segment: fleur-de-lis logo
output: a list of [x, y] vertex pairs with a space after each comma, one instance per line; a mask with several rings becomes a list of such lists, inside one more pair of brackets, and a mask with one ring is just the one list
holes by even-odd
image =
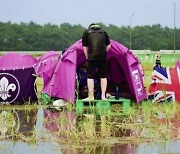
[[5, 100], [9, 97], [11, 97], [11, 95], [9, 93], [10, 90], [15, 91], [16, 89], [16, 85], [12, 83], [10, 85], [8, 79], [5, 77], [3, 77], [0, 81], [0, 97], [4, 100]]

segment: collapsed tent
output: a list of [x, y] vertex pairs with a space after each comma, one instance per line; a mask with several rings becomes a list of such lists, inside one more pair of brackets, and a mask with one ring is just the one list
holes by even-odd
[[152, 75], [152, 80], [149, 89], [149, 99], [154, 101], [155, 102], [172, 101], [180, 102], [180, 67], [168, 68], [163, 67], [155, 66]]
[[58, 61], [58, 59], [60, 55], [58, 52], [54, 51], [51, 51], [47, 52], [40, 57], [37, 61], [34, 67], [37, 75], [41, 77], [43, 76], [43, 72], [45, 72], [50, 69], [53, 68], [54, 68]]
[[35, 71], [33, 67], [37, 60], [32, 56], [27, 54], [21, 54], [23, 55], [13, 52], [9, 52], [0, 58], [0, 104], [4, 104], [8, 103], [15, 104], [21, 104], [25, 103], [25, 101], [31, 102], [32, 101], [37, 101], [36, 89], [35, 80], [36, 80]]
[[[109, 71], [107, 79], [109, 87], [108, 87], [107, 91], [114, 91], [114, 87], [118, 86], [120, 90], [120, 94], [123, 94], [123, 98], [127, 95], [127, 97], [137, 102], [140, 102], [147, 98], [146, 92], [143, 81], [143, 74], [141, 65], [139, 61], [126, 47], [115, 41], [111, 39], [111, 47], [108, 53], [108, 63]], [[60, 59], [57, 64], [51, 77], [49, 74], [52, 74], [47, 71], [43, 76], [44, 80], [44, 85], [42, 93], [45, 93], [52, 97], [61, 98], [67, 101], [74, 103], [77, 96], [75, 96], [76, 90], [79, 90], [76, 88], [77, 84], [76, 83], [77, 75], [76, 71], [82, 67], [86, 63], [86, 59], [83, 51], [81, 39], [71, 46], [62, 54]]]

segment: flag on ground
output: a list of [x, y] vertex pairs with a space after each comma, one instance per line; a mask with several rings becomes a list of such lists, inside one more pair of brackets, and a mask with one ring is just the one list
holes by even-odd
[[167, 68], [155, 66], [153, 71], [151, 85], [150, 83], [149, 94], [149, 99], [150, 99], [157, 102], [168, 101], [173, 101], [180, 102], [180, 68], [177, 67], [173, 68]]

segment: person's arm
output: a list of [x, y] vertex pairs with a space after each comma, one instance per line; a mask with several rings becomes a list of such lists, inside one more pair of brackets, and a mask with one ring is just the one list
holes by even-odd
[[110, 43], [107, 47], [106, 45], [106, 51], [108, 52], [111, 47], [111, 45]]
[[88, 58], [88, 48], [84, 46], [83, 45], [83, 50], [86, 57], [87, 60]]
[[106, 51], [108, 52], [111, 46], [110, 41], [110, 39], [107, 33], [105, 31], [106, 41]]
[[82, 41], [83, 50], [87, 60], [88, 56], [88, 40], [86, 30], [83, 34]]

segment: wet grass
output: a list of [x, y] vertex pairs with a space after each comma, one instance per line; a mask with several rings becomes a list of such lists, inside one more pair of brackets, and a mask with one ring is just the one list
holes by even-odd
[[[74, 107], [71, 104], [66, 110], [60, 111], [50, 110], [45, 106], [38, 105], [36, 106], [19, 106], [7, 107], [5, 108], [1, 107], [0, 122], [4, 124], [6, 122], [6, 131], [7, 132], [3, 133], [3, 128], [1, 128], [0, 140], [6, 140], [21, 141], [30, 143], [47, 142], [56, 142], [67, 145], [67, 144], [71, 145], [72, 143], [76, 145], [89, 145], [104, 144], [107, 142], [127, 144], [128, 143], [153, 142], [156, 141], [166, 141], [170, 139], [180, 138], [180, 105], [176, 103], [169, 103], [159, 104], [148, 102], [144, 102], [140, 105], [134, 104], [125, 113], [120, 106], [113, 112], [109, 112], [105, 114], [95, 114], [95, 111], [89, 114], [76, 115]], [[37, 117], [43, 125], [43, 127], [38, 133]], [[43, 110], [43, 116], [37, 115], [37, 111], [39, 108]], [[15, 113], [19, 115], [19, 123], [17, 123]], [[5, 113], [1, 114], [6, 110], [6, 117], [3, 117]], [[28, 129], [29, 125], [32, 126]]]
[[[152, 71], [154, 66], [155, 66], [155, 53], [152, 53], [148, 56], [144, 54], [141, 54], [137, 55], [138, 58], [141, 62], [144, 72], [145, 86], [147, 91], [148, 91], [151, 80]], [[161, 63], [162, 67], [175, 67], [176, 62], [179, 58], [180, 60], [180, 55], [178, 54], [162, 54], [161, 57]]]
[[[91, 107], [90, 111], [80, 115], [76, 113], [75, 107], [70, 102], [65, 110], [59, 111], [52, 109], [47, 109], [48, 106], [44, 105], [40, 105], [41, 103], [31, 105], [27, 101], [27, 105], [15, 106], [6, 105], [0, 106], [0, 121], [1, 125], [0, 130], [0, 141], [6, 140], [15, 142], [20, 141], [35, 144], [39, 142], [57, 142], [63, 144], [65, 149], [67, 144], [71, 146], [81, 147], [85, 146], [94, 147], [99, 144], [114, 144], [119, 143], [124, 144], [144, 142], [166, 141], [172, 139], [180, 139], [180, 104], [174, 102], [156, 103], [145, 101], [140, 104], [132, 103], [130, 109], [123, 111], [122, 105], [111, 105], [112, 110], [101, 114], [97, 113], [95, 109]], [[149, 61], [141, 61], [145, 72], [145, 85], [148, 87], [153, 66], [153, 62]], [[37, 81], [37, 86], [39, 99], [41, 102], [40, 95], [43, 83], [42, 79], [38, 78]], [[43, 114], [38, 114], [38, 110], [42, 110]], [[175, 66], [172, 61], [170, 66]], [[0, 147], [1, 150], [5, 147]]]

